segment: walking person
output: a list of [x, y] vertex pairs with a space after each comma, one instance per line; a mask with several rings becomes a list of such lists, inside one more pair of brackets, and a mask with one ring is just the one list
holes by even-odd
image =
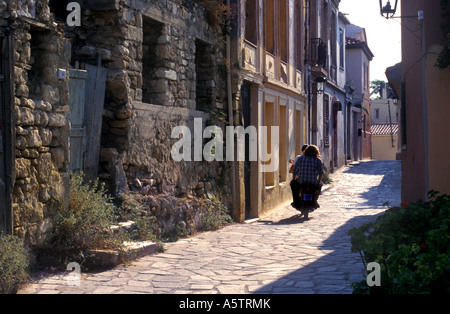
[[[297, 159], [294, 166], [293, 173], [296, 177], [295, 181], [299, 183], [300, 188], [302, 184], [311, 184], [316, 185], [319, 193], [315, 194], [313, 200], [315, 208], [319, 208], [318, 199], [321, 189], [322, 185], [323, 169], [323, 164], [320, 158], [320, 152], [316, 145], [309, 145], [305, 150], [302, 157]], [[297, 192], [297, 201], [301, 200]], [[294, 201], [294, 207], [298, 204]], [[293, 183], [296, 185], [297, 183]]]

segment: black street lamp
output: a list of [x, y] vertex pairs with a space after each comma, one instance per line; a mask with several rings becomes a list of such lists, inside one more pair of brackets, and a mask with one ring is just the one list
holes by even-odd
[[388, 0], [386, 4], [384, 6], [383, 3], [385, 1], [381, 0], [380, 1], [380, 11], [381, 15], [387, 19], [392, 18], [393, 18], [396, 12], [398, 1], [399, 0], [395, 0], [395, 5], [393, 9], [389, 0]]
[[327, 80], [323, 77], [319, 77], [315, 79], [316, 87], [316, 94], [323, 94], [324, 92], [324, 86]]

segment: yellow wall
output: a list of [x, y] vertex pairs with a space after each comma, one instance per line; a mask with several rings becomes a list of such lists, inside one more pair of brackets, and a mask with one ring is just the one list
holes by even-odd
[[377, 160], [396, 160], [397, 146], [397, 136], [394, 136], [394, 147], [392, 147], [392, 139], [390, 135], [386, 136], [372, 135], [372, 159]]
[[[434, 66], [437, 54], [429, 54], [427, 59], [426, 86], [428, 114], [428, 153], [429, 161], [428, 165], [429, 173], [429, 190], [435, 190], [443, 193], [450, 194], [450, 147], [449, 143], [450, 135], [450, 125], [449, 121], [450, 113], [450, 88], [450, 67], [444, 70], [440, 70]], [[434, 45], [430, 50], [437, 53], [442, 49], [440, 45]]]

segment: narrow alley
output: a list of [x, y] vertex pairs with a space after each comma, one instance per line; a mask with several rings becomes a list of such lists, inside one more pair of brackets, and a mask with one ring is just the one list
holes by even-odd
[[21, 294], [50, 293], [60, 294], [71, 293], [98, 293], [113, 294], [122, 293], [173, 294], [205, 293], [236, 294], [259, 293], [320, 294], [324, 293], [343, 294], [351, 293], [350, 281], [361, 280], [364, 269], [359, 254], [350, 252], [351, 245], [347, 234], [348, 230], [373, 220], [388, 208], [383, 203], [388, 202], [393, 206], [400, 204], [401, 161], [363, 161], [356, 165], [344, 167], [332, 177], [333, 181], [322, 194], [319, 200], [321, 207], [310, 215], [310, 220], [306, 221], [287, 203], [258, 221], [250, 224], [233, 224], [217, 231], [201, 233], [195, 236], [164, 245], [164, 253], [144, 257], [127, 266], [120, 266], [108, 271], [82, 275], [78, 286], [69, 285], [67, 274], [42, 275], [20, 291]]

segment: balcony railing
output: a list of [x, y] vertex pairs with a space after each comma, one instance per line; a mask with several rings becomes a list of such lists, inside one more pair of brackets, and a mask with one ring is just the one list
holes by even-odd
[[328, 63], [328, 58], [327, 45], [319, 38], [312, 38], [311, 41], [310, 63], [312, 66], [316, 66], [321, 67], [327, 71]]

